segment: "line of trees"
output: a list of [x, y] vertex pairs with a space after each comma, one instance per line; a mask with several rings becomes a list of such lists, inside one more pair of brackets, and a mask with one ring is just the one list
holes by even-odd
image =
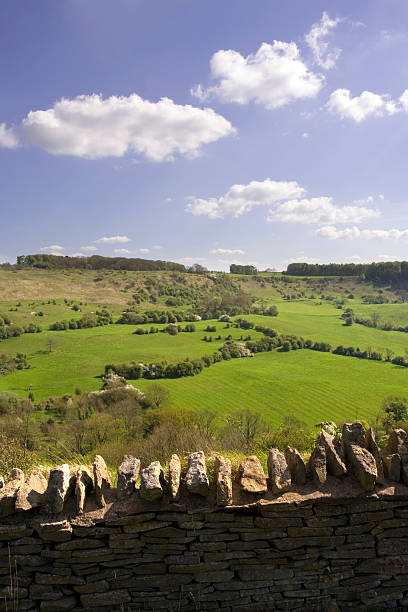
[[357, 276], [373, 282], [395, 282], [408, 280], [408, 261], [394, 261], [392, 262], [380, 262], [368, 264], [356, 264], [352, 263], [340, 264], [336, 263], [322, 264], [313, 264], [302, 262], [292, 263], [287, 266], [286, 274], [297, 276]]
[[258, 272], [257, 268], [251, 265], [245, 265], [231, 264], [230, 267], [230, 273], [236, 274], [251, 275], [256, 275]]
[[107, 310], [103, 309], [102, 311], [97, 311], [94, 313], [87, 313], [79, 319], [75, 319], [58, 321], [50, 325], [48, 329], [55, 331], [59, 331], [71, 329], [77, 329], [90, 328], [107, 325], [113, 322], [112, 315]]
[[17, 265], [21, 267], [30, 267], [46, 269], [80, 269], [99, 270], [103, 269], [137, 271], [154, 271], [158, 270], [187, 272], [185, 266], [181, 264], [173, 262], [161, 260], [150, 260], [139, 258], [111, 257], [106, 257], [98, 255], [93, 255], [89, 257], [75, 257], [45, 254], [33, 254], [31, 255], [21, 255], [17, 257]]

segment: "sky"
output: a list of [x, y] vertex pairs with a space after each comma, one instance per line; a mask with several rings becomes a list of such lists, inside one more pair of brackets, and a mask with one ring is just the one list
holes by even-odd
[[14, 262], [18, 254], [41, 253], [142, 257], [200, 264], [212, 270], [227, 270], [232, 262], [282, 270], [291, 262], [364, 262], [407, 259], [408, 91], [408, 3], [404, 0], [253, 0], [58, 0], [1, 0], [0, 11], [0, 262]]

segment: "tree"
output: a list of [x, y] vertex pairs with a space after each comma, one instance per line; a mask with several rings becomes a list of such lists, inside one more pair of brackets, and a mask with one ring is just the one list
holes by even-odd
[[46, 342], [46, 346], [48, 350], [49, 353], [51, 353], [53, 348], [55, 348], [57, 344], [56, 340], [55, 339], [51, 337], [47, 337]]
[[390, 396], [385, 398], [382, 405], [384, 412], [391, 415], [394, 421], [402, 421], [408, 419], [408, 399], [405, 397]]
[[153, 383], [148, 386], [146, 393], [147, 398], [149, 399], [153, 407], [158, 408], [162, 408], [166, 406], [170, 403], [170, 393], [168, 389], [164, 386], [157, 383]]

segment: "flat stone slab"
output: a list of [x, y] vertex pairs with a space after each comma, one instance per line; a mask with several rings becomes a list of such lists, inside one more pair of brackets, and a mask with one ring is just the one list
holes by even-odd
[[79, 514], [83, 514], [86, 498], [86, 496], [92, 491], [93, 487], [93, 480], [92, 475], [89, 469], [85, 465], [78, 468], [76, 473], [75, 488], [75, 492], [77, 511]]
[[273, 448], [269, 450], [267, 465], [268, 469], [269, 485], [273, 493], [279, 494], [289, 490], [291, 486], [291, 474], [284, 455], [276, 448]]
[[41, 472], [31, 474], [27, 480], [22, 484], [17, 493], [15, 507], [16, 511], [25, 511], [33, 508], [42, 506], [45, 502], [45, 494], [48, 484], [46, 479]]
[[206, 467], [205, 456], [203, 451], [199, 451], [189, 455], [188, 460], [188, 468], [186, 476], [186, 486], [188, 491], [193, 494], [197, 494], [206, 497], [209, 491], [209, 481], [207, 476]]
[[249, 493], [265, 493], [267, 490], [267, 483], [266, 476], [260, 461], [257, 456], [249, 456], [240, 464], [238, 472], [238, 480], [243, 490]]
[[346, 472], [347, 472], [344, 460], [342, 449], [339, 441], [333, 436], [324, 431], [322, 431], [319, 438], [319, 444], [324, 444], [326, 452], [326, 461], [327, 471], [332, 475], [339, 478], [345, 476]]
[[106, 503], [105, 500], [105, 491], [111, 487], [111, 479], [106, 464], [104, 460], [100, 455], [96, 455], [94, 461], [93, 466], [94, 484], [95, 494], [97, 503], [100, 508], [104, 507]]
[[171, 499], [174, 500], [178, 499], [179, 495], [181, 478], [181, 463], [180, 459], [177, 454], [173, 454], [170, 461], [169, 466], [169, 491]]
[[67, 497], [70, 484], [70, 472], [68, 464], [62, 464], [51, 469], [46, 492], [46, 505], [47, 509], [50, 514], [57, 514], [63, 510], [64, 503]]
[[231, 461], [227, 458], [218, 455], [215, 459], [216, 492], [217, 505], [222, 506], [232, 505], [232, 488], [231, 465]]
[[325, 483], [327, 479], [326, 456], [326, 448], [324, 443], [318, 443], [313, 450], [309, 459], [308, 464], [308, 468], [311, 475], [317, 487], [319, 487]]
[[306, 482], [306, 467], [302, 458], [297, 450], [292, 448], [289, 445], [285, 450], [285, 458], [291, 474], [292, 481], [300, 485], [304, 485]]
[[140, 471], [140, 460], [130, 455], [125, 455], [122, 460], [122, 462], [118, 469], [117, 489], [118, 499], [121, 500], [125, 499], [133, 494], [136, 490], [136, 484]]
[[148, 467], [142, 470], [141, 475], [141, 481], [140, 494], [142, 498], [148, 501], [157, 501], [163, 497], [163, 486], [165, 481], [162, 467], [159, 461], [156, 461], [151, 463]]

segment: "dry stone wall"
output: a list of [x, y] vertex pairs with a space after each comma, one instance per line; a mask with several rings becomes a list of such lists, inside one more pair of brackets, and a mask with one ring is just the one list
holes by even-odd
[[[219, 457], [213, 483], [207, 476], [204, 452], [191, 453], [186, 473], [182, 473], [180, 459], [173, 454], [167, 475], [157, 461], [141, 470], [140, 462], [127, 455], [118, 470], [118, 489], [112, 488], [109, 473], [101, 456], [94, 459], [93, 474], [84, 467], [71, 470], [65, 465], [52, 469], [49, 480], [33, 475], [26, 479], [20, 470], [13, 470], [0, 495], [0, 610], [85, 611], [169, 610], [173, 612], [211, 610], [236, 611], [303, 610], [369, 610], [408, 609], [408, 487], [404, 479], [407, 443], [406, 433], [396, 429], [383, 453], [377, 449], [373, 432], [365, 433], [359, 424], [352, 424], [343, 433], [343, 447], [325, 433], [306, 465], [295, 449], [287, 449], [285, 455], [273, 448], [268, 459], [268, 476], [255, 456], [247, 457], [238, 473], [238, 480], [232, 480], [230, 461]], [[377, 466], [397, 455], [400, 471], [394, 467], [394, 482], [383, 472], [379, 483]]]

